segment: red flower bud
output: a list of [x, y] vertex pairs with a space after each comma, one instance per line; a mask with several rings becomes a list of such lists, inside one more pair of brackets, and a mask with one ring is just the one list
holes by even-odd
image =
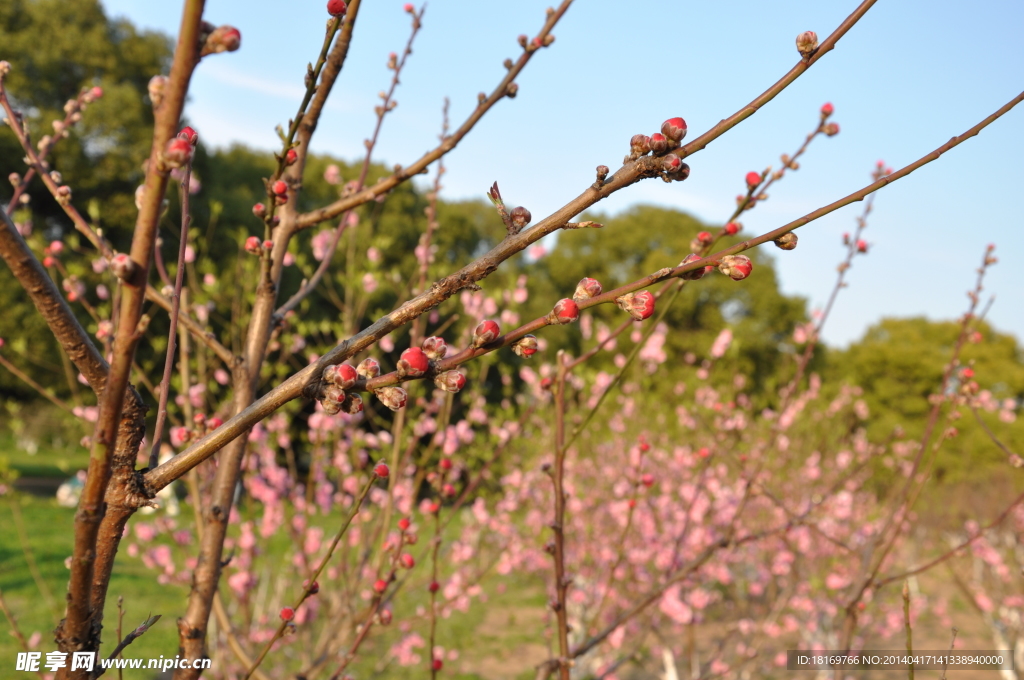
[[797, 247], [798, 239], [797, 234], [789, 232], [774, 240], [775, 245], [780, 249], [789, 251], [794, 249]]
[[649, 144], [651, 150], [655, 155], [659, 155], [668, 150], [668, 140], [662, 133], [655, 133], [650, 136]]
[[697, 239], [701, 244], [706, 245], [710, 244], [714, 240], [713, 235], [706, 231], [702, 231], [697, 234]]
[[192, 146], [186, 139], [180, 138], [174, 138], [168, 144], [164, 156], [165, 164], [171, 168], [178, 168], [185, 164], [191, 159], [193, 150]]
[[428, 358], [435, 361], [442, 359], [446, 355], [448, 348], [446, 342], [442, 337], [432, 336], [425, 339], [422, 344], [422, 349]]
[[285, 157], [285, 164], [290, 166], [297, 162], [297, 152], [293, 147], [286, 152]]
[[574, 293], [573, 298], [577, 302], [591, 298], [599, 295], [603, 292], [603, 288], [600, 282], [592, 278], [582, 278], [578, 284]]
[[557, 302], [549, 316], [550, 323], [559, 324], [567, 324], [576, 321], [579, 317], [579, 308], [575, 301], [571, 299], [562, 299]]
[[402, 353], [397, 365], [398, 372], [400, 377], [419, 377], [426, 373], [429, 368], [429, 360], [423, 350], [417, 347], [412, 347], [407, 349]]
[[529, 358], [538, 351], [538, 343], [537, 339], [534, 335], [528, 334], [521, 338], [512, 345], [512, 350], [518, 357]]
[[961, 370], [961, 378], [968, 380], [973, 378], [975, 374], [972, 368], [966, 367]]
[[347, 5], [345, 0], [329, 0], [327, 3], [327, 10], [330, 15], [335, 17], [344, 15], [347, 11]]
[[314, 580], [311, 585], [308, 580], [303, 584], [309, 594], [312, 595], [319, 593], [320, 588], [318, 582]]
[[409, 553], [405, 553], [400, 556], [400, 562], [403, 567], [407, 569], [412, 569], [415, 565], [415, 560], [413, 556]]
[[377, 594], [381, 594], [385, 592], [387, 588], [387, 582], [383, 579], [377, 579], [373, 585], [373, 589]]
[[260, 219], [264, 218], [266, 214], [266, 206], [262, 203], [258, 203], [253, 206], [252, 211], [255, 216]]
[[244, 246], [244, 249], [251, 254], [260, 254], [262, 246], [261, 240], [256, 236], [251, 236], [246, 239]]
[[664, 121], [661, 127], [662, 134], [668, 139], [678, 143], [687, 135], [687, 126], [685, 120], [680, 117], [675, 117]]
[[437, 657], [432, 660], [432, 670], [436, 672], [442, 670], [443, 666], [443, 661]]
[[750, 275], [753, 266], [749, 257], [742, 255], [730, 255], [722, 258], [721, 264], [719, 266], [719, 271], [733, 279], [738, 281], [746, 278]]
[[389, 468], [387, 464], [383, 462], [379, 462], [374, 466], [373, 470], [374, 474], [383, 479], [388, 478], [389, 474]]
[[406, 3], [403, 7], [404, 11], [408, 13], [410, 13], [414, 12], [414, 7], [412, 3]]
[[328, 402], [339, 405], [344, 401], [346, 394], [342, 388], [334, 384], [329, 384], [324, 388], [323, 395], [323, 401], [326, 407]]
[[756, 172], [751, 171], [746, 174], [745, 180], [749, 188], [755, 187], [760, 184], [761, 180], [761, 174]]
[[648, 473], [642, 474], [641, 481], [642, 485], [648, 488], [654, 485], [655, 479], [654, 474]]
[[390, 386], [382, 388], [376, 392], [376, 395], [383, 404], [394, 411], [398, 411], [406, 405], [408, 395], [404, 389], [399, 387]]
[[439, 592], [437, 591], [441, 588], [438, 582], [437, 581], [433, 581], [429, 584], [428, 588], [429, 592], [434, 593]]
[[868, 249], [868, 243], [861, 239], [856, 242], [856, 248], [859, 253], [866, 253]]
[[262, 246], [264, 250], [271, 251], [273, 248], [273, 241], [271, 240], [265, 240], [262, 242]]
[[820, 112], [823, 117], [827, 117], [833, 114], [834, 110], [834, 106], [831, 103], [827, 102], [821, 108]]
[[741, 225], [736, 222], [729, 222], [724, 226], [723, 230], [725, 234], [730, 235], [735, 235], [741, 229]]
[[[706, 267], [701, 267], [685, 273], [679, 277], [685, 280], [697, 280], [703, 277], [707, 270]], [[680, 265], [686, 265], [702, 259], [700, 255], [692, 253], [686, 256]]]
[[639, 321], [645, 320], [651, 316], [655, 309], [655, 298], [650, 292], [645, 290], [638, 293], [628, 293], [616, 299], [618, 306], [631, 315], [634, 320]]
[[196, 146], [198, 141], [198, 133], [190, 126], [186, 126], [178, 133], [177, 137], [188, 141], [191, 146]]
[[[367, 379], [372, 379], [380, 374], [380, 365], [374, 358], [366, 358], [355, 369], [357, 374]], [[344, 370], [339, 367], [339, 372]], [[339, 374], [344, 377], [343, 373]]]
[[283, 621], [292, 621], [294, 617], [295, 613], [294, 609], [290, 607], [284, 607], [279, 611], [280, 617]]
[[454, 497], [456, 493], [454, 486], [450, 484], [444, 484], [442, 487], [442, 495], [449, 498]]
[[492, 342], [500, 336], [500, 327], [494, 320], [485, 320], [478, 325], [474, 331], [473, 346], [477, 348], [481, 347]]
[[463, 389], [466, 383], [466, 379], [465, 375], [456, 370], [451, 370], [440, 374], [435, 377], [435, 385], [440, 389], [446, 392], [456, 393]]
[[207, 427], [208, 431], [212, 431], [217, 429], [223, 424], [223, 420], [220, 418], [215, 416], [208, 419], [207, 422]]
[[287, 197], [288, 187], [287, 183], [282, 180], [277, 180], [272, 184], [271, 189], [274, 195], [276, 203], [280, 205], [287, 201]]
[[404, 531], [408, 530], [411, 525], [411, 522], [409, 518], [403, 518], [398, 521], [398, 526], [400, 530]]
[[662, 169], [664, 172], [672, 174], [677, 173], [682, 169], [684, 165], [680, 157], [674, 154], [667, 154], [662, 160]]
[[342, 409], [348, 414], [353, 415], [363, 411], [364, 405], [362, 397], [358, 394], [350, 393], [341, 405]]

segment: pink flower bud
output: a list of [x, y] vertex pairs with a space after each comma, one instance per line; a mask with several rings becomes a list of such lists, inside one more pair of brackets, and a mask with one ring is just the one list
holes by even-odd
[[637, 156], [642, 156], [651, 151], [650, 142], [650, 137], [638, 133], [631, 138], [630, 143], [632, 153]]
[[201, 52], [201, 56], [225, 52], [233, 52], [240, 48], [241, 36], [239, 30], [231, 26], [225, 25], [216, 28], [208, 35], [203, 45]]
[[373, 470], [375, 475], [383, 479], [388, 478], [389, 474], [389, 468], [387, 464], [383, 462], [378, 462], [375, 466]]
[[117, 278], [127, 281], [132, 277], [135, 271], [135, 264], [126, 253], [117, 253], [110, 262], [110, 268]]
[[378, 594], [384, 593], [387, 588], [387, 582], [383, 579], [377, 579], [373, 586], [373, 590]]
[[478, 325], [474, 331], [473, 346], [479, 348], [492, 342], [500, 336], [500, 327], [494, 320], [485, 320]]
[[664, 172], [672, 174], [677, 173], [681, 170], [684, 165], [680, 157], [674, 154], [667, 154], [662, 160], [662, 169]]
[[296, 163], [298, 159], [297, 151], [293, 147], [286, 152], [285, 157], [285, 165], [290, 166]]
[[64, 246], [62, 242], [58, 240], [53, 240], [47, 248], [48, 252], [54, 255], [58, 255], [62, 253]]
[[753, 188], [760, 184], [761, 180], [761, 174], [756, 172], [751, 171], [746, 174], [745, 179], [747, 186]]
[[412, 569], [415, 565], [415, 560], [413, 556], [408, 553], [403, 553], [400, 558], [400, 562], [403, 567], [407, 569]]
[[856, 242], [856, 246], [857, 252], [862, 253], [866, 253], [868, 249], [868, 245], [867, 242], [861, 239]]
[[435, 377], [435, 385], [440, 389], [446, 392], [455, 393], [459, 392], [466, 385], [466, 376], [456, 370], [451, 370], [440, 374]]
[[512, 350], [518, 357], [529, 358], [538, 351], [538, 343], [537, 338], [533, 335], [528, 334], [521, 338], [512, 345]]
[[267, 251], [271, 251], [273, 248], [273, 241], [271, 240], [264, 240], [262, 243], [262, 248]]
[[151, 102], [154, 108], [159, 107], [164, 95], [164, 91], [168, 81], [167, 76], [161, 75], [155, 75], [148, 81], [147, 89]]
[[191, 159], [193, 150], [192, 146], [187, 140], [180, 138], [175, 138], [170, 141], [167, 146], [165, 151], [164, 158], [166, 165], [171, 168], [175, 168], [180, 167], [185, 164]]
[[436, 336], [432, 336], [425, 339], [422, 344], [422, 349], [428, 358], [435, 361], [442, 359], [446, 355], [448, 348], [446, 342], [443, 338]]
[[[355, 369], [357, 374], [367, 379], [372, 379], [380, 374], [380, 365], [374, 358], [366, 358]], [[339, 374], [344, 378], [343, 369], [339, 367]]]
[[393, 612], [389, 609], [382, 609], [378, 614], [380, 622], [382, 626], [386, 626], [390, 625], [393, 619]]
[[703, 245], [708, 245], [712, 243], [714, 239], [712, 235], [706, 231], [702, 231], [697, 234], [697, 240]]
[[729, 222], [724, 226], [723, 230], [725, 234], [730, 235], [735, 235], [741, 228], [740, 223], [734, 222]]
[[275, 197], [276, 202], [280, 204], [284, 203], [287, 199], [288, 185], [282, 180], [277, 180], [272, 184], [271, 189]]
[[629, 313], [634, 320], [639, 321], [645, 320], [651, 316], [655, 309], [655, 299], [652, 293], [646, 290], [638, 293], [628, 293], [615, 299], [620, 308]]
[[215, 416], [207, 419], [207, 429], [210, 431], [215, 430], [223, 424], [223, 420], [220, 418]]
[[830, 103], [826, 102], [821, 108], [820, 112], [823, 117], [827, 117], [833, 114], [834, 110], [834, 106]]
[[648, 488], [654, 485], [655, 479], [654, 474], [648, 473], [642, 474], [641, 481], [642, 485]]
[[600, 282], [592, 278], [582, 278], [578, 284], [574, 293], [573, 298], [577, 302], [591, 298], [599, 295], [603, 292], [603, 288]]
[[555, 305], [552, 311], [549, 315], [548, 320], [554, 324], [567, 324], [576, 321], [579, 317], [579, 308], [575, 301], [571, 299], [561, 299]]
[[403, 7], [404, 11], [408, 13], [410, 13], [414, 12], [414, 7], [412, 3], [406, 3]]
[[789, 232], [774, 240], [775, 245], [780, 249], [789, 251], [794, 249], [797, 247], [798, 239], [797, 234]]
[[259, 255], [261, 251], [262, 245], [260, 238], [256, 236], [251, 236], [246, 239], [244, 246], [244, 249], [251, 254]]
[[737, 281], [747, 278], [750, 274], [752, 270], [752, 263], [748, 256], [741, 255], [730, 255], [722, 258], [719, 268], [720, 272]]
[[280, 618], [284, 621], [292, 621], [295, 615], [295, 610], [290, 607], [283, 607], [280, 611]]
[[798, 35], [796, 39], [796, 44], [798, 51], [802, 57], [807, 58], [818, 48], [818, 38], [815, 32], [811, 31], [807, 31]]
[[651, 151], [656, 155], [659, 155], [668, 150], [668, 140], [662, 133], [655, 133], [650, 136], [649, 143]]
[[260, 219], [264, 218], [266, 214], [266, 206], [262, 203], [258, 203], [253, 206], [252, 211], [255, 216]]
[[429, 584], [428, 589], [430, 593], [435, 593], [439, 591], [440, 587], [439, 583], [437, 581], [433, 581]]
[[335, 17], [344, 15], [347, 11], [347, 5], [345, 0], [329, 0], [327, 3], [327, 10], [330, 15]]
[[966, 379], [964, 380], [969, 380], [973, 378], [975, 374], [972, 368], [966, 367], [961, 370], [961, 378]]
[[90, 91], [90, 95], [94, 100], [102, 98], [104, 92], [101, 86], [94, 86]]
[[47, 256], [43, 258], [42, 263], [44, 267], [50, 267], [55, 266], [57, 260], [53, 257]]
[[664, 136], [670, 140], [677, 143], [681, 141], [687, 134], [687, 126], [685, 120], [680, 117], [675, 117], [664, 121], [661, 127], [661, 131]]
[[447, 483], [442, 486], [441, 494], [447, 498], [451, 498], [456, 495], [456, 491], [453, 485]]
[[383, 404], [394, 411], [398, 411], [406, 405], [407, 399], [407, 394], [404, 388], [389, 386], [376, 391], [376, 395]]
[[521, 230], [530, 223], [532, 216], [529, 210], [522, 206], [518, 206], [510, 212], [510, 216], [513, 227], [518, 231]]
[[452, 470], [453, 464], [450, 458], [444, 457], [439, 462], [439, 466], [442, 470], [447, 471]]
[[403, 532], [408, 530], [411, 525], [411, 520], [408, 518], [403, 518], [398, 521], [398, 526]]
[[198, 133], [190, 126], [186, 126], [178, 133], [177, 137], [188, 141], [191, 146], [195, 147], [198, 142]]
[[417, 347], [412, 347], [405, 350], [397, 363], [397, 369], [400, 377], [419, 377], [426, 373], [429, 368], [429, 360], [423, 350]]

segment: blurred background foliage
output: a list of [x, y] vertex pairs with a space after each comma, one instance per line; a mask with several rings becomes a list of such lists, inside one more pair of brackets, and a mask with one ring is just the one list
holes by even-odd
[[[64, 104], [86, 86], [102, 85], [104, 93], [56, 150], [51, 163], [74, 189], [74, 201], [120, 250], [128, 247], [135, 215], [134, 196], [148, 151], [153, 116], [145, 85], [151, 76], [167, 70], [172, 47], [169, 38], [108, 19], [97, 1], [11, 0], [0, 5], [0, 49], [14, 67], [6, 83], [14, 103], [26, 114], [36, 140], [51, 129]], [[430, 186], [405, 183], [385, 198], [358, 209], [359, 227], [344, 232], [327, 279], [288, 319], [273, 343], [263, 378], [269, 386], [407, 299], [418, 281], [417, 244], [426, 228]], [[677, 384], [694, 382], [692, 366], [706, 359], [715, 336], [727, 326], [736, 337], [712, 380], [743, 373], [751, 380], [748, 392], [756, 404], [771, 408], [794, 371], [794, 328], [810, 319], [805, 300], [781, 292], [775, 270], [776, 254], [757, 249], [753, 277], [740, 284], [716, 274], [686, 287], [667, 316], [666, 361], [645, 383], [650, 406], [672, 413]], [[530, 297], [514, 309], [522, 322], [546, 314], [557, 299], [570, 296], [582, 276], [597, 278], [608, 289], [682, 260], [695, 233], [713, 227], [675, 210], [640, 205], [618, 215], [588, 214], [606, 227], [565, 233], [548, 250], [514, 258], [481, 284], [499, 313], [510, 309], [509, 293], [524, 281]], [[188, 265], [187, 285], [194, 314], [204, 318], [223, 343], [237, 351], [248, 320], [247, 284], [255, 279], [256, 261], [240, 248], [246, 236], [263, 232], [251, 206], [265, 197], [262, 180], [272, 172], [273, 154], [240, 146], [206, 149], [201, 133], [194, 169], [200, 190], [192, 197], [194, 262]], [[846, 384], [860, 385], [871, 414], [866, 426], [879, 438], [899, 427], [910, 433], [923, 429], [928, 395], [936, 390], [957, 334], [957, 324], [916, 318], [883, 320], [847, 349], [820, 348], [810, 368], [825, 377], [826, 391]], [[94, 403], [6, 266], [0, 269], [0, 334], [4, 356], [58, 398], [78, 407]], [[85, 285], [85, 300], [99, 318], [109, 318], [110, 298], [99, 295], [101, 284], [113, 290], [114, 278], [93, 262], [98, 256], [76, 233], [38, 179], [29, 187], [31, 201], [14, 212], [16, 221], [33, 229], [29, 242], [39, 256], [49, 241], [64, 240], [58, 282], [71, 275]], [[71, 453], [88, 427], [55, 407], [4, 368], [0, 370], [0, 450], [22, 450], [28, 445]], [[441, 194], [429, 281], [454, 270], [496, 245], [504, 234], [500, 220], [485, 201], [446, 202]], [[963, 360], [974, 363], [978, 381], [999, 400], [1024, 398], [1023, 352], [1015, 339], [982, 325], [983, 343], [967, 345]], [[968, 412], [955, 424], [961, 435], [944, 446], [934, 471], [939, 480], [981, 479], [1006, 460]], [[522, 360], [504, 351], [468, 369], [471, 379], [483, 380], [495, 407], [515, 418]], [[316, 155], [310, 158], [300, 206], [305, 210], [331, 201], [358, 172], [358, 162]], [[322, 225], [296, 237], [279, 299], [286, 300], [317, 267], [312, 241], [336, 225]], [[153, 320], [137, 360], [142, 373], [157, 381], [166, 343], [167, 315], [151, 307]], [[474, 324], [458, 297], [443, 304], [427, 325], [457, 345]], [[213, 356], [196, 347], [202, 408], [210, 412], [228, 396]], [[179, 237], [178, 191], [172, 188], [161, 228], [161, 255], [172, 278]], [[561, 347], [575, 354], [592, 344], [573, 326], [543, 329], [548, 359]], [[0, 173], [24, 172], [23, 155], [10, 131], [0, 134]], [[1024, 429], [986, 412], [980, 415], [1011, 449], [1024, 451]], [[394, 353], [373, 349], [387, 371], [408, 341], [408, 328], [393, 335]], [[615, 328], [624, 315], [606, 305], [594, 311], [594, 321]], [[583, 370], [614, 372], [614, 352], [605, 352]], [[90, 333], [98, 330], [97, 318], [81, 303], [73, 309]], [[328, 183], [324, 173], [332, 163], [340, 168], [341, 184]], [[371, 184], [388, 170], [374, 164], [366, 182]], [[375, 419], [384, 422], [393, 417], [374, 403]], [[10, 199], [11, 186], [2, 184], [0, 200]], [[153, 405], [156, 398], [143, 388], [143, 396]]]

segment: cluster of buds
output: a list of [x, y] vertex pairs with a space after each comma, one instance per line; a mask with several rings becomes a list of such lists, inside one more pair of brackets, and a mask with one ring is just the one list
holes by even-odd
[[326, 383], [321, 402], [325, 411], [331, 416], [342, 411], [353, 415], [363, 410], [363, 400], [359, 394], [345, 392], [356, 384], [358, 377], [356, 370], [346, 363], [332, 365], [325, 368], [322, 375], [322, 380]]
[[628, 293], [615, 299], [615, 302], [622, 310], [627, 312], [634, 320], [639, 321], [647, 319], [654, 313], [655, 307], [655, 298], [653, 294], [645, 290], [637, 293]]
[[[661, 156], [680, 147], [682, 139], [686, 136], [687, 126], [684, 119], [680, 117], [675, 117], [662, 122], [661, 131], [648, 136], [641, 134], [634, 135], [630, 141], [630, 153], [626, 158], [626, 162], [633, 161], [649, 153], [657, 156]], [[675, 171], [680, 168], [665, 168], [666, 172]], [[682, 160], [677, 158], [680, 164]]]
[[805, 31], [797, 36], [796, 41], [796, 45], [799, 53], [804, 59], [808, 59], [818, 49], [818, 37], [814, 31]]
[[797, 247], [798, 239], [797, 235], [791, 231], [774, 240], [775, 245], [779, 248], [787, 251], [795, 249]]
[[44, 249], [44, 257], [42, 263], [44, 267], [51, 267], [56, 265], [58, 260], [59, 255], [63, 252], [64, 246], [63, 242], [57, 240], [53, 240]]
[[560, 325], [575, 322], [579, 317], [579, 308], [576, 302], [572, 299], [565, 298], [558, 301], [548, 316], [549, 323]]
[[535, 37], [531, 40], [525, 34], [521, 34], [517, 37], [517, 41], [521, 47], [527, 51], [531, 51], [550, 46], [555, 41], [555, 37], [552, 35], [539, 36]]
[[750, 274], [753, 267], [752, 262], [749, 257], [742, 255], [729, 255], [722, 258], [718, 268], [720, 272], [737, 281], [747, 278]]
[[216, 27], [205, 21], [201, 23], [200, 31], [201, 57], [213, 54], [236, 51], [240, 47], [241, 39], [240, 31], [234, 27], [227, 25]]
[[872, 178], [876, 181], [893, 173], [893, 169], [891, 167], [887, 167], [883, 160], [879, 160], [876, 164], [875, 170], [872, 173]]

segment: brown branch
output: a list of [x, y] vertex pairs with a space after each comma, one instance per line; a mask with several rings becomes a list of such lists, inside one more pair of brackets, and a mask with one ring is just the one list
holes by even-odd
[[[530, 45], [520, 56], [490, 95], [478, 105], [463, 124], [440, 144], [407, 167], [401, 168], [375, 185], [350, 196], [342, 198], [322, 208], [298, 216], [295, 225], [295, 229], [305, 229], [332, 218], [387, 193], [403, 182], [423, 172], [434, 162], [455, 148], [489, 110], [498, 102], [509, 95], [515, 79], [538, 50]], [[571, 5], [572, 0], [564, 0], [557, 9], [549, 14], [537, 37], [543, 41]]]

